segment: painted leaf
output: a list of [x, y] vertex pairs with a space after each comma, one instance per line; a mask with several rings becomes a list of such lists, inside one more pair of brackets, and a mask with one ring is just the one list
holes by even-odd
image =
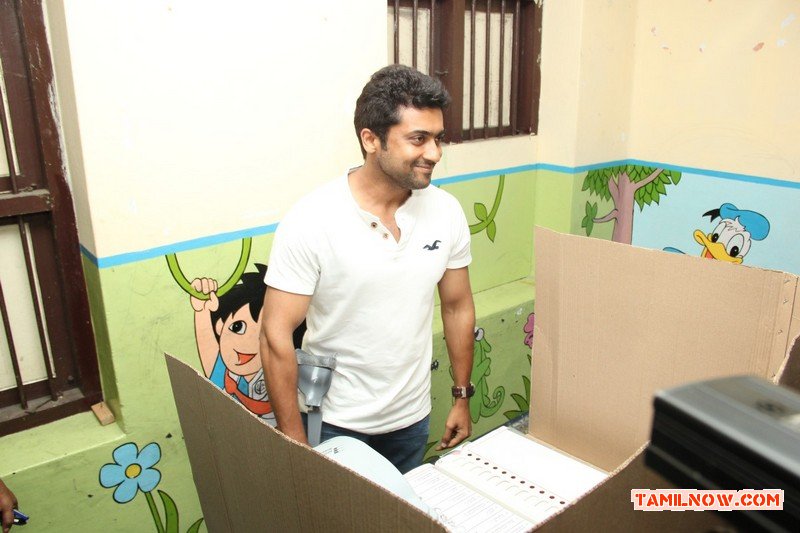
[[174, 500], [165, 492], [161, 490], [157, 490], [164, 506], [165, 516], [165, 533], [179, 533], [179, 514]]
[[187, 533], [198, 533], [201, 525], [204, 519], [205, 518], [200, 518], [195, 522], [191, 525], [187, 531]]
[[479, 221], [485, 221], [488, 216], [488, 212], [486, 206], [482, 203], [474, 203], [474, 212]]
[[643, 210], [644, 204], [644, 202], [642, 198], [642, 195], [638, 194], [636, 195], [635, 196], [635, 200], [640, 209], [640, 211]]
[[655, 183], [655, 188], [658, 193], [663, 194], [667, 194], [667, 191], [665, 186], [663, 182], [659, 180]]
[[586, 234], [587, 236], [591, 236], [592, 230], [593, 230], [594, 220], [590, 218], [587, 223], [586, 230]]
[[681, 179], [682, 175], [680, 172], [676, 172], [674, 170], [671, 174], [672, 184], [677, 185]]
[[490, 241], [494, 242], [496, 234], [496, 225], [494, 220], [492, 220], [489, 224], [486, 229], [487, 235]]
[[511, 396], [519, 408], [520, 410], [527, 409], [528, 407], [528, 403], [526, 399], [522, 396], [521, 395], [516, 393], [512, 393]]

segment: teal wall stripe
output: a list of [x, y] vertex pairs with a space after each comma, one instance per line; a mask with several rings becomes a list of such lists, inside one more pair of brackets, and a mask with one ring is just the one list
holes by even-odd
[[[506, 174], [511, 174], [529, 171], [544, 170], [572, 174], [613, 166], [626, 165], [639, 165], [666, 168], [682, 172], [702, 175], [722, 179], [795, 189], [800, 189], [800, 182], [796, 182], [728, 172], [718, 171], [632, 159], [620, 160], [572, 167], [543, 163], [530, 164], [451, 176], [434, 180], [433, 183], [438, 186], [463, 182]], [[183, 241], [146, 250], [126, 253], [99, 258], [81, 244], [80, 249], [84, 256], [98, 268], [107, 268], [150, 259], [173, 253], [177, 253], [229, 242], [245, 238], [273, 233], [279, 224], [275, 223], [269, 225], [235, 231]]]
[[102, 258], [98, 258], [81, 244], [81, 250], [88, 259], [99, 268], [107, 268], [159, 257], [174, 253], [178, 253], [237, 240], [271, 233], [275, 231], [277, 223], [268, 225], [203, 237], [141, 251], [125, 253]]

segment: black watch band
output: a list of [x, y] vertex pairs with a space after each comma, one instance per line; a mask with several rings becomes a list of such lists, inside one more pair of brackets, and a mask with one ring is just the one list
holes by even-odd
[[475, 391], [474, 385], [471, 383], [467, 386], [453, 386], [451, 390], [453, 398], [469, 398], [474, 395]]

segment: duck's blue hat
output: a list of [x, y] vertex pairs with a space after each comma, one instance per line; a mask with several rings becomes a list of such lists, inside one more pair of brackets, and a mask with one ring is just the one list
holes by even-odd
[[738, 220], [750, 234], [751, 238], [755, 240], [762, 240], [767, 237], [770, 229], [770, 224], [766, 217], [757, 212], [746, 210], [740, 210], [734, 205], [729, 203], [721, 204], [720, 211], [721, 218], [725, 219]]

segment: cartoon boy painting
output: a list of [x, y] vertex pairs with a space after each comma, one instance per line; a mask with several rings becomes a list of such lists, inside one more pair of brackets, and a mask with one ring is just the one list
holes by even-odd
[[195, 333], [198, 350], [204, 373], [213, 383], [235, 398], [249, 410], [274, 426], [275, 420], [269, 400], [260, 359], [258, 355], [259, 345], [259, 318], [266, 288], [264, 281], [266, 265], [256, 264], [257, 272], [244, 273], [239, 282], [221, 297], [217, 297], [217, 281], [210, 278], [199, 278], [192, 281], [191, 286], [199, 292], [209, 295], [209, 300], [202, 300], [190, 295], [190, 301], [195, 313]]

